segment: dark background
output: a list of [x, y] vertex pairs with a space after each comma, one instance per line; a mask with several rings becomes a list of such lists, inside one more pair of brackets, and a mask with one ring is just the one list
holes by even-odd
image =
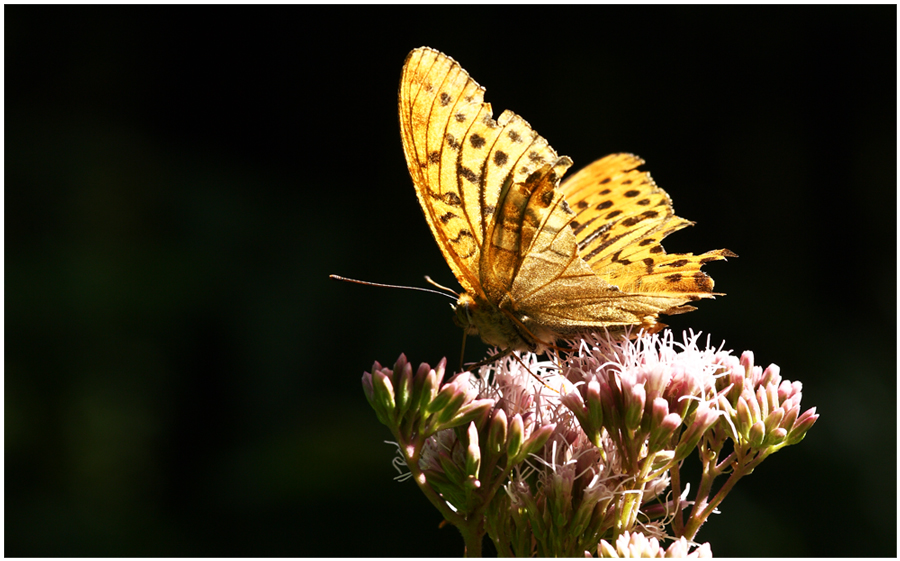
[[[411, 482], [393, 482], [391, 437], [365, 402], [359, 379], [375, 359], [389, 365], [404, 351], [414, 363], [457, 357], [461, 336], [443, 297], [330, 282], [328, 273], [422, 287], [424, 274], [456, 287], [419, 210], [403, 156], [395, 105], [401, 66], [410, 49], [426, 44], [454, 56], [486, 89], [496, 117], [506, 107], [524, 116], [576, 169], [610, 152], [627, 151], [641, 155], [679, 214], [698, 223], [666, 241], [670, 253], [729, 247], [741, 257], [706, 267], [725, 296], [668, 321], [673, 328], [701, 330], [729, 350], [753, 349], [759, 364], [780, 364], [783, 377], [804, 383], [804, 408], [816, 406], [822, 417], [803, 443], [774, 455], [739, 485], [698, 535], [719, 556], [892, 556], [896, 554], [896, 7], [464, 6], [429, 7], [103, 7], [5, 6], [5, 554], [12, 556], [457, 556], [463, 544]], [[468, 359], [483, 355], [481, 342], [469, 339]]]

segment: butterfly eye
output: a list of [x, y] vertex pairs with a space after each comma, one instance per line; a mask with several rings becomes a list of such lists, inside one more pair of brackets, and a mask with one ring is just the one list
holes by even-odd
[[470, 295], [463, 293], [455, 305], [451, 305], [455, 313], [453, 320], [455, 324], [464, 329], [465, 333], [469, 335], [473, 335], [479, 333], [473, 318], [473, 313], [477, 305], [475, 301]]

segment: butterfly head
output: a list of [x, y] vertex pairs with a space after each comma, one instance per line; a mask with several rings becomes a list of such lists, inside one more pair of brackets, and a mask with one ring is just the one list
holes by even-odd
[[479, 333], [473, 317], [473, 312], [477, 306], [474, 299], [468, 294], [464, 292], [459, 297], [457, 303], [450, 306], [453, 308], [455, 315], [453, 319], [455, 324], [461, 327], [464, 331], [466, 335], [474, 335]]
[[527, 316], [510, 312], [503, 304], [499, 306], [464, 292], [460, 295], [456, 304], [452, 306], [455, 313], [454, 322], [461, 327], [468, 336], [478, 334], [485, 343], [504, 350], [535, 351], [545, 348], [541, 337], [545, 335], [550, 339], [550, 334], [545, 332], [537, 325], [533, 325]]

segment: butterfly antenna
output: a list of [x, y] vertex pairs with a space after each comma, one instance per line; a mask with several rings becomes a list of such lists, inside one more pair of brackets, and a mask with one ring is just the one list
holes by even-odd
[[390, 288], [394, 288], [411, 290], [432, 293], [453, 299], [453, 296], [442, 292], [420, 287], [415, 287], [377, 283], [347, 278], [331, 274], [329, 278], [337, 280], [372, 286]]
[[455, 291], [449, 288], [439, 284], [432, 279], [427, 275], [424, 278], [428, 283], [452, 294], [458, 298], [459, 294]]

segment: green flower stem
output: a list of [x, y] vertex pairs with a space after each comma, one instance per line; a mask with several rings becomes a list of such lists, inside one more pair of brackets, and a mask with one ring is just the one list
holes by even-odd
[[457, 526], [463, 537], [465, 545], [465, 557], [482, 557], [482, 544], [485, 531], [483, 525], [482, 517], [473, 516], [471, 520], [466, 524], [462, 526]]
[[[705, 469], [701, 480], [701, 487], [698, 491], [698, 499], [695, 504], [687, 524], [681, 535], [692, 541], [700, 528], [738, 482], [742, 478], [752, 473], [756, 466], [770, 454], [762, 453], [754, 456], [745, 463], [733, 460], [734, 454], [731, 455], [718, 465], [707, 469], [713, 462], [704, 462]], [[726, 471], [733, 463], [733, 470], [723, 485], [712, 499], [708, 500], [713, 480]]]
[[680, 470], [684, 461], [680, 461], [670, 470], [670, 480], [673, 496], [673, 511], [672, 528], [675, 536], [679, 537], [683, 536], [684, 523], [683, 514], [681, 507], [681, 496], [682, 492], [680, 478]]
[[414, 437], [413, 442], [407, 443], [400, 434], [395, 433], [394, 435], [398, 440], [408, 469], [419, 487], [429, 500], [439, 511], [447, 521], [459, 528], [465, 524], [465, 519], [451, 509], [447, 504], [428, 484], [426, 476], [419, 467], [419, 460], [422, 448], [424, 444], [424, 439]]
[[630, 531], [634, 524], [640, 509], [640, 504], [643, 494], [641, 490], [630, 490], [623, 493], [623, 500], [621, 513], [617, 520], [612, 539], [617, 539], [619, 535], [626, 531]]
[[[709, 487], [705, 489], [706, 494], [701, 500], [699, 497], [695, 504], [688, 522], [681, 535], [692, 541], [700, 528], [734, 486], [746, 473], [742, 473], [741, 470], [736, 469], [729, 477], [723, 486], [711, 501], [708, 500]], [[704, 473], [704, 479], [708, 476]]]

